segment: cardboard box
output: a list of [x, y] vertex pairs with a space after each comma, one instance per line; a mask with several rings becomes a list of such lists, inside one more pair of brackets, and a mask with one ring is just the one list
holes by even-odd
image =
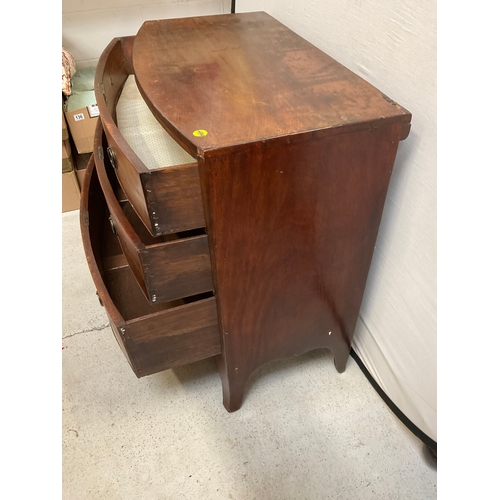
[[62, 111], [62, 139], [63, 141], [68, 139], [69, 138], [69, 134], [66, 121], [64, 114], [64, 111]]
[[73, 159], [72, 157], [70, 141], [71, 140], [67, 139], [62, 141], [62, 173], [69, 172], [74, 169]]
[[75, 169], [80, 188], [83, 184], [84, 179], [87, 171], [85, 167], [83, 168], [79, 168]]
[[74, 170], [69, 171], [71, 172], [62, 173], [62, 213], [66, 212], [76, 210], [80, 208], [80, 190], [77, 178]]
[[83, 186], [83, 183], [86, 172], [86, 168], [92, 155], [91, 153], [86, 153], [88, 154], [76, 155], [73, 163], [75, 172], [76, 172], [77, 178], [79, 182], [80, 188]]
[[93, 147], [95, 130], [98, 118], [98, 110], [96, 114], [97, 105], [93, 106], [89, 106], [71, 111], [65, 111], [65, 117], [75, 146], [79, 154], [89, 153], [93, 151]]

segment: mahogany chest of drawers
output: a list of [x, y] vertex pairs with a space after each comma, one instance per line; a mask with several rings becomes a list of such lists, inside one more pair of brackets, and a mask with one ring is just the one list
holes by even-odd
[[114, 38], [99, 59], [95, 84], [100, 116], [93, 152], [82, 191], [81, 228], [89, 268], [117, 340], [137, 377], [216, 355], [223, 388], [223, 401], [228, 412], [240, 408], [246, 384], [253, 371], [264, 363], [323, 347], [332, 350], [337, 370], [345, 370], [399, 141], [405, 139], [410, 129], [411, 113], [267, 14], [260, 12], [145, 22], [135, 37]]

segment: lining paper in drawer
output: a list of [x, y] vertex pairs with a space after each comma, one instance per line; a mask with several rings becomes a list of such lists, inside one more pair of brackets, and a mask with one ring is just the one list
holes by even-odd
[[190, 155], [163, 129], [154, 116], [143, 99], [136, 84], [134, 75], [130, 75], [126, 81], [116, 107], [117, 127], [127, 142], [147, 168], [154, 169], [190, 163], [197, 160]]

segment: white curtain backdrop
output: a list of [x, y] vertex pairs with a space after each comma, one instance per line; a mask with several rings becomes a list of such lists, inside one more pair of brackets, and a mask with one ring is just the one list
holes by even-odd
[[240, 1], [236, 3], [236, 12], [247, 10], [265, 10], [286, 25], [372, 84], [412, 113], [412, 128], [408, 138], [400, 143], [353, 346], [365, 366], [390, 399], [423, 432], [437, 442], [437, 416], [436, 291], [437, 257], [436, 144], [437, 140], [436, 113], [436, 3], [413, 0], [337, 0], [330, 2], [291, 0], [276, 0], [270, 2]]

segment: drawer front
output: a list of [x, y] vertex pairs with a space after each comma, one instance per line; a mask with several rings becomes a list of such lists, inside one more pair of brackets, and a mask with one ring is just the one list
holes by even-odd
[[[150, 170], [140, 159], [124, 138], [116, 125], [116, 106], [120, 95], [120, 91], [132, 71], [131, 56], [132, 37], [113, 39], [99, 59], [95, 76], [95, 94], [106, 139], [99, 154], [110, 157], [116, 170], [116, 175], [130, 203], [152, 236], [176, 233], [204, 227], [205, 221], [197, 163], [195, 159], [191, 163]], [[96, 160], [99, 155], [96, 149]], [[96, 136], [101, 134], [96, 130]]]
[[217, 315], [214, 297], [205, 299], [175, 307], [165, 311], [159, 315], [152, 315], [131, 320], [121, 333], [133, 346], [134, 352], [133, 356], [137, 367], [137, 375], [141, 377], [217, 355], [221, 352], [220, 343], [218, 334]]
[[[103, 159], [97, 158], [96, 167], [101, 186], [110, 214], [112, 227], [118, 237], [126, 259], [139, 285], [150, 302], [166, 302], [203, 293], [213, 291], [213, 286], [207, 236], [203, 233], [188, 237], [178, 237], [178, 235], [154, 237], [144, 230], [144, 226], [133, 210], [129, 209], [125, 215], [123, 205], [116, 200], [113, 185], [117, 184], [112, 167]], [[100, 147], [99, 137], [103, 137], [99, 123], [96, 131], [101, 135], [96, 137], [96, 148]]]
[[96, 287], [98, 296], [108, 315], [111, 327], [120, 346], [136, 375], [140, 377], [217, 355], [221, 353], [215, 298], [209, 294], [164, 303], [152, 304], [145, 297], [129, 265], [116, 243], [117, 237], [113, 234], [108, 220], [109, 214], [107, 204], [98, 179], [93, 155], [92, 155], [83, 184], [80, 217], [83, 244], [90, 271]]

